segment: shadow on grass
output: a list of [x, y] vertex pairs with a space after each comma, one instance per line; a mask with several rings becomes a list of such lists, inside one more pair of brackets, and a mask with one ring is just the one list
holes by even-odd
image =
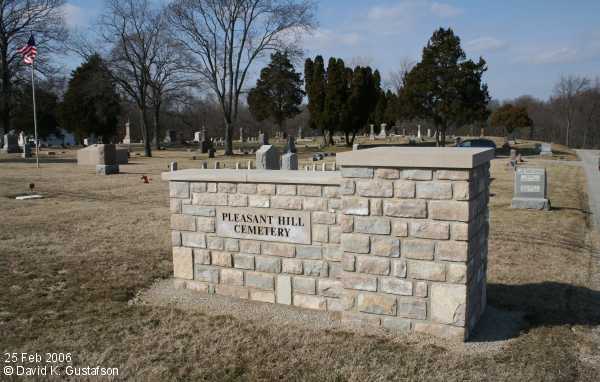
[[498, 341], [518, 337], [521, 332], [538, 327], [573, 325], [596, 326], [600, 325], [600, 291], [563, 283], [551, 282], [515, 285], [497, 284], [487, 284], [488, 306], [485, 313], [477, 327], [475, 334], [471, 340], [484, 342], [489, 341]]

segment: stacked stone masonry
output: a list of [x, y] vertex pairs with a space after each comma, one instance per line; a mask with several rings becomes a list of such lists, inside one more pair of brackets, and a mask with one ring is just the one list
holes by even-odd
[[[318, 177], [309, 181], [304, 176], [295, 183], [291, 174], [285, 182], [260, 182], [260, 176], [244, 181], [198, 181], [193, 177], [164, 177], [170, 180], [170, 200], [174, 274], [179, 283], [195, 290], [238, 298], [334, 312], [335, 316], [346, 322], [381, 326], [394, 331], [413, 331], [466, 340], [472, 332], [485, 308], [486, 278], [489, 224], [489, 160], [471, 168], [356, 167], [342, 165], [341, 171], [330, 175], [321, 185]], [[306, 244], [224, 237], [217, 234], [217, 211], [226, 207], [261, 209], [268, 211], [304, 211], [310, 215], [310, 242]]]

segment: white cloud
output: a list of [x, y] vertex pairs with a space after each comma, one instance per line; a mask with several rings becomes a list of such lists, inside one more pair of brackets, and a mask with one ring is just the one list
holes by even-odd
[[438, 16], [444, 18], [452, 18], [463, 14], [463, 10], [448, 4], [436, 2], [433, 2], [430, 7], [431, 12]]
[[350, 47], [355, 47], [362, 41], [361, 37], [358, 33], [352, 32], [335, 31], [328, 29], [318, 28], [304, 35], [303, 40], [307, 48], [317, 50], [322, 50], [341, 46]]
[[566, 63], [575, 62], [578, 58], [578, 53], [576, 49], [565, 47], [562, 47], [554, 49], [539, 52], [536, 54], [529, 56], [526, 61], [533, 64], [547, 64]]
[[484, 36], [469, 41], [465, 43], [465, 48], [467, 51], [478, 52], [491, 52], [501, 50], [507, 47], [508, 43], [505, 41], [501, 40], [491, 37]]
[[69, 28], [80, 27], [84, 27], [89, 25], [90, 18], [92, 13], [89, 9], [85, 9], [85, 10], [78, 6], [70, 3], [65, 3], [62, 7], [62, 11], [64, 15], [66, 24]]
[[391, 5], [378, 5], [370, 8], [367, 14], [367, 18], [372, 21], [381, 22], [383, 21], [396, 23], [403, 22], [412, 21], [418, 18], [424, 17], [428, 17], [432, 14], [438, 17], [445, 18], [450, 18], [458, 16], [462, 14], [463, 10], [445, 3], [413, 0], [403, 0]]

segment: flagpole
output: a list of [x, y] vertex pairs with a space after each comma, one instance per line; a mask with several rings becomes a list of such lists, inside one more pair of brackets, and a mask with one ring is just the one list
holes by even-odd
[[31, 67], [32, 89], [33, 107], [34, 129], [35, 140], [36, 148], [36, 167], [39, 168], [39, 144], [37, 130], [36, 104], [35, 95], [35, 86], [34, 67], [34, 63], [32, 60]]

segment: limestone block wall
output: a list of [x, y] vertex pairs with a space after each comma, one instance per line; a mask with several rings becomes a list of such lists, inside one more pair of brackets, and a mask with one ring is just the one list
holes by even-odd
[[[211, 293], [259, 301], [292, 305], [304, 308], [334, 311], [342, 311], [342, 253], [340, 248], [341, 228], [338, 222], [341, 217], [341, 200], [338, 193], [340, 176], [336, 171], [303, 177], [311, 184], [301, 184], [302, 180], [280, 179], [287, 183], [267, 183], [265, 177], [256, 176], [257, 183], [240, 183], [233, 181], [170, 181], [171, 224], [173, 248], [174, 276], [185, 281], [186, 287]], [[300, 211], [307, 212], [310, 217], [306, 229], [310, 230], [310, 242], [305, 244], [223, 237], [215, 233], [218, 208], [226, 206], [240, 208], [259, 214], [263, 210], [266, 215], [273, 212]], [[215, 173], [214, 179], [223, 179], [223, 172], [235, 176], [252, 172], [254, 176], [266, 173], [261, 171], [233, 170], [204, 170], [204, 174]]]
[[[286, 170], [183, 170], [162, 174], [169, 183], [174, 274], [177, 283], [191, 289], [239, 298], [335, 312], [332, 316], [347, 322], [380, 326], [392, 330], [422, 332], [464, 340], [471, 334], [485, 308], [486, 293], [487, 248], [489, 228], [489, 161], [494, 155], [490, 149], [424, 148], [376, 148], [338, 154], [337, 162], [342, 171], [317, 172]], [[285, 225], [267, 225], [267, 218]]]
[[487, 259], [489, 176], [489, 162], [472, 169], [389, 168], [379, 167], [342, 167], [342, 181], [341, 186], [343, 223], [342, 234], [344, 299], [348, 299], [344, 319], [366, 321], [392, 329], [414, 330], [449, 337], [466, 338], [477, 322], [485, 307], [485, 291]]

